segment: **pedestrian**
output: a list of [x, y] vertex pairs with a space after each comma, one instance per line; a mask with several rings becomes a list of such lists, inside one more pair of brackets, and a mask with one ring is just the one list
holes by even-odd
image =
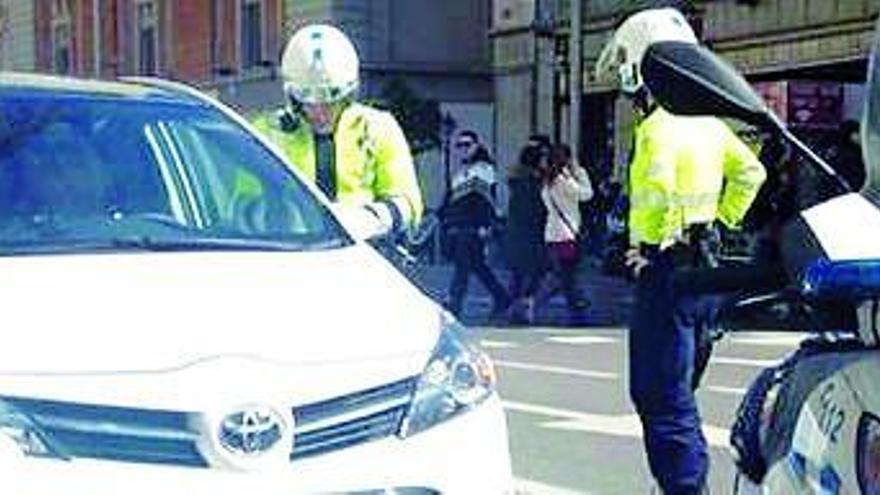
[[[866, 179], [866, 171], [862, 155], [862, 148], [860, 128], [859, 122], [852, 120], [844, 120], [839, 127], [832, 132], [825, 147], [824, 156], [831, 166], [847, 183], [853, 191], [861, 191]], [[823, 200], [842, 193], [834, 184], [823, 185], [824, 190], [830, 191]]]
[[303, 27], [291, 37], [282, 55], [281, 72], [286, 103], [279, 111], [259, 114], [254, 120], [254, 125], [279, 146], [294, 167], [317, 186], [335, 205], [349, 226], [355, 227], [365, 238], [401, 231], [417, 222], [422, 215], [423, 203], [411, 152], [405, 136], [395, 118], [391, 114], [357, 102], [356, 95], [360, 80], [358, 55], [353, 45], [344, 33], [331, 25], [316, 24]]
[[544, 230], [544, 239], [546, 244], [552, 271], [560, 283], [560, 287], [566, 299], [570, 322], [576, 323], [581, 321], [589, 304], [579, 287], [577, 274], [580, 257], [581, 202], [589, 201], [594, 194], [587, 172], [573, 160], [570, 146], [559, 144], [553, 147], [549, 166], [544, 174], [541, 195], [547, 211], [547, 217]]
[[713, 117], [677, 117], [659, 107], [642, 81], [639, 68], [643, 54], [656, 41], [674, 41], [695, 46], [699, 43], [683, 15], [673, 8], [641, 10], [622, 22], [601, 54], [597, 66], [597, 78], [617, 85], [644, 117], [636, 126], [634, 155], [629, 170], [629, 247], [625, 260], [635, 278], [634, 301], [629, 336], [630, 395], [643, 426], [645, 447], [651, 471], [665, 494], [702, 494], [706, 485], [709, 457], [692, 386], [695, 361], [695, 339], [715, 326], [715, 297], [688, 292], [684, 270], [712, 266], [712, 228], [716, 221], [731, 229], [737, 228], [767, 174], [753, 152], [721, 121]]
[[490, 293], [493, 299], [492, 318], [502, 317], [510, 305], [510, 297], [489, 266], [486, 257], [487, 245], [494, 227], [498, 220], [498, 186], [494, 164], [485, 146], [480, 143], [475, 132], [466, 129], [457, 136], [455, 146], [464, 153], [463, 167], [452, 177], [451, 189], [441, 210], [441, 219], [448, 248], [447, 252], [454, 266], [454, 270], [449, 289], [449, 310], [461, 318], [471, 273], [475, 275]]
[[510, 294], [513, 300], [510, 316], [511, 323], [522, 324], [532, 324], [534, 320], [535, 306], [535, 297], [547, 268], [547, 259], [544, 241], [544, 231], [547, 213], [541, 195], [543, 171], [549, 164], [551, 145], [549, 137], [545, 135], [533, 135], [521, 150], [518, 163], [510, 168], [508, 183], [510, 197], [505, 234], [505, 257], [511, 272]]

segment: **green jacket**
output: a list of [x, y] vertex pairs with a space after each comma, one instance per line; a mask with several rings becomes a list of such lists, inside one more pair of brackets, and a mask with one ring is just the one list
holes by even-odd
[[[354, 205], [364, 205], [374, 202], [385, 202], [394, 205], [406, 224], [416, 223], [422, 216], [423, 204], [411, 152], [403, 132], [394, 117], [389, 113], [371, 108], [360, 103], [351, 103], [342, 113], [334, 131], [336, 192], [338, 202]], [[312, 181], [316, 181], [316, 163], [314, 137], [311, 127], [304, 120], [292, 131], [281, 130], [276, 111], [259, 114], [252, 122], [284, 151], [291, 164]]]
[[742, 220], [766, 177], [766, 171], [753, 152], [719, 119], [712, 117], [693, 117], [675, 116], [658, 107], [636, 128], [635, 155], [630, 166], [629, 180], [630, 194], [630, 244], [646, 243], [665, 246], [679, 240], [688, 225], [718, 220], [730, 228], [736, 228]]

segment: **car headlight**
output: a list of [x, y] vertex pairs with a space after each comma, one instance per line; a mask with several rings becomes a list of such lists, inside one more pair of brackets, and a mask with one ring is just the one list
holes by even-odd
[[0, 399], [0, 441], [5, 441], [5, 443], [15, 445], [20, 453], [26, 456], [43, 457], [48, 457], [60, 459], [68, 459], [51, 442], [35, 421], [22, 413], [7, 401]]
[[422, 431], [475, 407], [491, 395], [495, 389], [496, 379], [492, 363], [486, 354], [480, 350], [473, 338], [468, 335], [468, 330], [455, 320], [451, 315], [444, 313], [441, 318], [442, 326], [438, 343], [418, 382], [412, 403], [400, 429], [400, 436], [405, 437]]

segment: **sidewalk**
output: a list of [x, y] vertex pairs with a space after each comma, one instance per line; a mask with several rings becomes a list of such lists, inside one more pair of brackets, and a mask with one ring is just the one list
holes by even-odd
[[[580, 283], [591, 305], [587, 311], [586, 318], [579, 326], [626, 326], [632, 301], [631, 290], [624, 280], [603, 275], [587, 261], [581, 264]], [[548, 291], [558, 283], [549, 274], [544, 280], [538, 297], [540, 302], [536, 306], [534, 326], [567, 326], [567, 311], [564, 297], [560, 294], [551, 295], [548, 300]], [[491, 296], [475, 277], [471, 277], [462, 318], [465, 323], [476, 325], [506, 325], [505, 321], [488, 321], [492, 305]], [[441, 304], [445, 301], [453, 269], [450, 263], [421, 266], [414, 282], [419, 286], [431, 297]], [[493, 270], [503, 285], [509, 287], [510, 271], [502, 267], [493, 266]]]

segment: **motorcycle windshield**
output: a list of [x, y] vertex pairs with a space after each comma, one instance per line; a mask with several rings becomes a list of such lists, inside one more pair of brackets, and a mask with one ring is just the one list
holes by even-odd
[[864, 156], [867, 175], [866, 187], [862, 191], [880, 208], [880, 21], [875, 28], [875, 37], [868, 68], [868, 87], [866, 105], [862, 121], [862, 132], [864, 147]]

